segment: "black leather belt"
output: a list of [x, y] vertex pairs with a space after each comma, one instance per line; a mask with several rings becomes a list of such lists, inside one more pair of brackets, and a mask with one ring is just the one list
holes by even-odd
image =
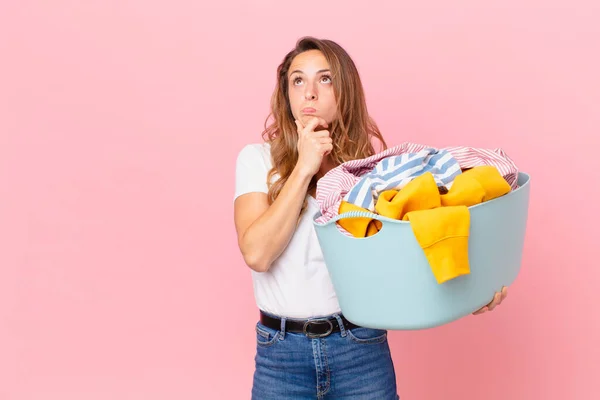
[[[302, 333], [311, 338], [326, 337], [332, 333], [341, 331], [337, 318], [333, 317], [327, 317], [325, 318], [316, 318], [303, 320], [293, 319], [286, 319], [285, 324], [285, 332]], [[281, 318], [271, 316], [260, 311], [260, 322], [265, 326], [275, 330], [281, 330]], [[345, 331], [346, 330], [360, 327], [352, 323], [340, 315]]]

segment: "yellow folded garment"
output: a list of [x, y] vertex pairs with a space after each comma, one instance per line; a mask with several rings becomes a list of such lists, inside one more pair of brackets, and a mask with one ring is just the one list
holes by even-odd
[[[389, 190], [381, 192], [375, 207], [375, 212], [380, 215], [394, 219], [401, 220], [406, 213], [411, 211], [435, 208], [441, 205], [439, 193], [436, 183], [431, 173], [427, 173], [417, 177], [408, 183], [401, 191], [395, 190]], [[371, 236], [378, 232], [381, 228], [381, 221], [376, 220], [366, 217], [362, 218], [343, 218], [338, 221], [340, 225], [355, 237], [366, 237]], [[370, 211], [352, 203], [342, 201], [339, 210], [339, 214], [351, 211]]]
[[381, 192], [375, 206], [376, 213], [383, 216], [394, 219], [402, 219], [405, 214], [411, 211], [431, 209], [442, 206], [437, 185], [433, 176], [429, 171], [411, 180], [405, 187], [400, 190], [389, 190]]
[[403, 219], [409, 221], [417, 241], [423, 250], [438, 284], [445, 282], [456, 277], [470, 273], [470, 267], [468, 257], [468, 243], [470, 224], [470, 214], [467, 206], [450, 206], [426, 210], [413, 211], [406, 214]]
[[[375, 212], [380, 215], [399, 220], [410, 221], [413, 232], [427, 259], [437, 281], [441, 283], [461, 275], [470, 273], [468, 258], [468, 241], [470, 226], [470, 213], [467, 207], [502, 196], [511, 190], [510, 186], [494, 166], [478, 166], [461, 173], [454, 181], [448, 193], [441, 195], [432, 174], [428, 172], [415, 178], [399, 191], [389, 190], [381, 192], [375, 206]], [[340, 225], [356, 237], [366, 237], [374, 235], [381, 229], [381, 222], [370, 218], [348, 218], [339, 220]], [[350, 211], [369, 211], [343, 200], [338, 213]]]
[[[381, 221], [376, 220], [366, 217], [359, 217], [357, 218], [344, 218], [338, 221], [340, 225], [354, 236], [357, 237], [365, 237], [372, 236], [380, 230], [382, 225]], [[348, 202], [342, 201], [339, 210], [339, 214], [352, 211], [370, 211], [368, 210]]]
[[478, 166], [462, 173], [455, 178], [449, 191], [445, 194], [441, 196], [441, 202], [443, 206], [464, 205], [468, 207], [477, 204], [499, 197], [511, 191], [511, 187], [494, 166]]

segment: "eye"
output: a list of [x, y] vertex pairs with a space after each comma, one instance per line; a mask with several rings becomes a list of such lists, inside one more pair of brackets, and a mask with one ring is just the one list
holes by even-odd
[[302, 82], [302, 79], [299, 77], [293, 78], [293, 81], [292, 81], [294, 85], [296, 85]]
[[331, 83], [331, 77], [328, 75], [324, 75], [323, 77], [322, 75], [321, 81], [324, 83]]

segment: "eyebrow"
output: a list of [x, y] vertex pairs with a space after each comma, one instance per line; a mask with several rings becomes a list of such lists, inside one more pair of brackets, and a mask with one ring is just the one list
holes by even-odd
[[[300, 70], [295, 70], [290, 73], [290, 75], [291, 75], [295, 73], [305, 74], [304, 73], [304, 72]], [[324, 72], [328, 72], [331, 70], [327, 69], [322, 69], [316, 72], [318, 73], [316, 74]]]

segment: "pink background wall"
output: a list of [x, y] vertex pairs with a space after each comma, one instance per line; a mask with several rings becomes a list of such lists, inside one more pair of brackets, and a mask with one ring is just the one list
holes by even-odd
[[0, 6], [0, 393], [1, 400], [188, 399], [248, 399], [253, 369], [255, 309], [249, 272], [237, 250], [232, 212], [235, 155], [245, 143], [258, 141], [274, 82], [276, 66], [298, 37], [308, 34], [335, 39], [353, 55], [363, 77], [370, 109], [391, 145], [408, 140], [441, 146], [453, 144], [503, 148], [533, 178], [530, 216], [523, 271], [503, 305], [494, 312], [428, 331], [390, 333], [402, 399], [600, 399], [597, 377], [600, 358], [598, 311], [600, 269], [597, 255], [600, 220], [598, 210], [598, 153], [600, 126], [600, 3], [593, 1], [444, 1], [398, 2], [394, 5], [341, 1], [318, 3], [245, 2], [163, 1], [41, 1], [4, 1]]

